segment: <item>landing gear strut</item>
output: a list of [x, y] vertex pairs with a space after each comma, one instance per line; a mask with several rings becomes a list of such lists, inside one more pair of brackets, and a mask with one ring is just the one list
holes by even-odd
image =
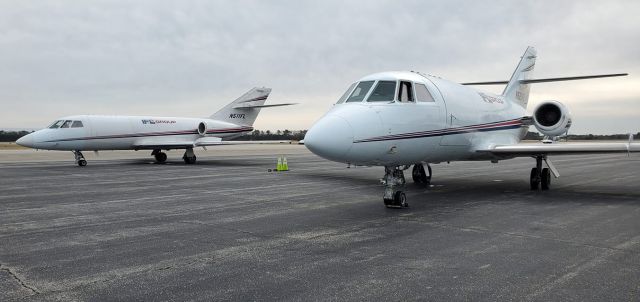
[[87, 162], [84, 157], [80, 150], [75, 150], [71, 152], [75, 153], [74, 154], [76, 163], [79, 165], [77, 166], [83, 167], [87, 165]]
[[186, 164], [194, 164], [196, 161], [196, 157], [194, 153], [193, 148], [187, 148], [183, 156], [183, 159]]
[[385, 174], [381, 182], [385, 187], [383, 199], [384, 203], [387, 208], [395, 208], [408, 207], [407, 199], [405, 193], [397, 189], [398, 187], [402, 188], [405, 184], [405, 180], [403, 170], [396, 166], [395, 167], [385, 166]]
[[154, 149], [152, 153], [150, 154], [154, 156], [157, 163], [165, 163], [167, 159], [167, 155], [159, 149]]
[[431, 178], [432, 174], [432, 170], [430, 166], [431, 165], [427, 165], [428, 174], [427, 174], [423, 165], [424, 164], [417, 163], [416, 165], [415, 163], [412, 172], [412, 177], [413, 181], [417, 184], [426, 186], [430, 185]]
[[550, 186], [551, 178], [550, 168], [542, 168], [542, 161], [547, 159], [543, 156], [536, 156], [536, 167], [531, 169], [530, 180], [530, 184], [531, 190], [537, 190], [540, 188], [543, 190], [549, 190]]

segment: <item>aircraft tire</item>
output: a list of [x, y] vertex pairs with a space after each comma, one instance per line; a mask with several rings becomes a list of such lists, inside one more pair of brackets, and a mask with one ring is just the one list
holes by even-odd
[[394, 201], [389, 199], [383, 198], [383, 199], [384, 205], [388, 208], [392, 207], [393, 202]]
[[429, 172], [428, 176], [422, 164], [415, 164], [412, 171], [412, 178], [414, 183], [416, 184], [428, 186], [430, 184], [432, 171], [430, 166], [428, 164], [427, 167]]
[[406, 195], [405, 193], [401, 191], [397, 191], [394, 195], [394, 202], [396, 206], [401, 207], [408, 207], [408, 205]]
[[551, 176], [550, 171], [548, 168], [544, 168], [542, 171], [541, 178], [541, 189], [544, 190], [549, 190], [550, 188]]
[[534, 191], [539, 189], [540, 182], [541, 182], [538, 176], [537, 169], [538, 168], [533, 168], [531, 169], [530, 180], [530, 186], [531, 190], [535, 190]]
[[413, 182], [417, 184], [421, 183], [420, 171], [419, 170], [420, 164], [415, 164], [412, 170], [412, 178]]
[[167, 159], [167, 154], [163, 152], [159, 152], [155, 154], [155, 160], [159, 163], [165, 163]]
[[77, 166], [83, 167], [87, 165], [87, 161], [84, 159], [80, 159], [81, 160], [78, 160], [77, 164], [79, 165]]

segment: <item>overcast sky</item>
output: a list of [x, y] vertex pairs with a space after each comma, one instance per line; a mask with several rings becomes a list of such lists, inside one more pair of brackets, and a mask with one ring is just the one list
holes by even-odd
[[[254, 126], [260, 129], [306, 129], [328, 109], [352, 82], [367, 74], [388, 70], [417, 70], [459, 82], [507, 80], [528, 44], [538, 49], [535, 77], [549, 77], [604, 73], [629, 72], [630, 76], [623, 78], [540, 84], [532, 87], [529, 110], [542, 100], [557, 99], [569, 106], [574, 116], [573, 133], [623, 133], [640, 131], [640, 1], [348, 1], [49, 1], [1, 0], [0, 8], [0, 128], [41, 128], [60, 116], [76, 114], [103, 114], [179, 116], [208, 116], [252, 87], [263, 86], [274, 88], [268, 102], [297, 101], [299, 106], [265, 109]], [[503, 87], [484, 87], [498, 93]]]

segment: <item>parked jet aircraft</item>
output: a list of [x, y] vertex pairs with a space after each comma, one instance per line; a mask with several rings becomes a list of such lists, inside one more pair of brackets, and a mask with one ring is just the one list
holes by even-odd
[[162, 150], [179, 149], [186, 149], [183, 157], [184, 163], [191, 164], [196, 163], [196, 156], [192, 148], [229, 144], [257, 143], [253, 142], [223, 141], [222, 139], [233, 138], [253, 130], [252, 126], [261, 108], [270, 107], [292, 105], [291, 103], [283, 104], [263, 105], [272, 89], [269, 88], [253, 88], [243, 95], [208, 118], [161, 117], [141, 116], [110, 116], [88, 115], [69, 116], [58, 119], [46, 128], [27, 135], [15, 142], [20, 145], [36, 149], [59, 150], [66, 150], [74, 152], [76, 163], [84, 167], [87, 163], [81, 151], [94, 150], [150, 150], [158, 163], [166, 162], [167, 156]]
[[[369, 75], [352, 84], [331, 110], [327, 113], [308, 130], [304, 142], [310, 151], [329, 160], [359, 165], [385, 166], [385, 174], [381, 182], [386, 186], [383, 198], [386, 207], [398, 207], [407, 206], [405, 194], [400, 190], [405, 183], [403, 171], [413, 165], [412, 176], [415, 183], [430, 184], [432, 172], [429, 163], [456, 161], [485, 160], [494, 162], [521, 156], [534, 157], [536, 165], [530, 172], [530, 188], [546, 190], [550, 187], [550, 174], [559, 175], [549, 159], [549, 155], [585, 153], [640, 152], [640, 144], [632, 143], [630, 138], [629, 143], [557, 143], [554, 138], [567, 132], [572, 122], [572, 117], [567, 107], [558, 101], [544, 101], [533, 110], [533, 116], [526, 115], [530, 84], [535, 83], [627, 75], [618, 74], [546, 79], [529, 79], [535, 64], [536, 52], [534, 48], [528, 47], [509, 81], [469, 83], [458, 84], [437, 77], [416, 72], [386, 72]], [[546, 137], [543, 144], [519, 144], [532, 123]], [[507, 84], [501, 96], [472, 89], [465, 85], [485, 85], [490, 84]]]

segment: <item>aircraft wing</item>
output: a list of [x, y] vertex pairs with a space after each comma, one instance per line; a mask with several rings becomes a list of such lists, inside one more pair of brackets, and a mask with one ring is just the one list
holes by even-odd
[[195, 146], [193, 141], [184, 140], [166, 139], [152, 138], [154, 139], [142, 139], [135, 142], [132, 147], [136, 150], [143, 150], [166, 149], [183, 149], [196, 147]]
[[290, 144], [293, 142], [288, 140], [270, 141], [225, 141], [220, 138], [214, 137], [202, 137], [194, 141], [174, 140], [144, 140], [136, 142], [133, 146], [134, 149], [139, 150], [168, 149], [182, 149], [200, 147], [224, 145], [258, 144]]
[[498, 145], [477, 151], [477, 152], [490, 153], [498, 157], [503, 157], [507, 158], [516, 157], [544, 155], [557, 155], [580, 154], [613, 153], [621, 153], [640, 152], [640, 143], [556, 143], [547, 144], [543, 143], [524, 143], [513, 145]]
[[293, 141], [285, 140], [273, 140], [251, 141], [236, 141], [222, 140], [221, 138], [211, 137], [205, 137], [198, 139], [194, 142], [194, 146], [198, 147], [224, 145], [230, 145], [263, 144], [291, 144]]

